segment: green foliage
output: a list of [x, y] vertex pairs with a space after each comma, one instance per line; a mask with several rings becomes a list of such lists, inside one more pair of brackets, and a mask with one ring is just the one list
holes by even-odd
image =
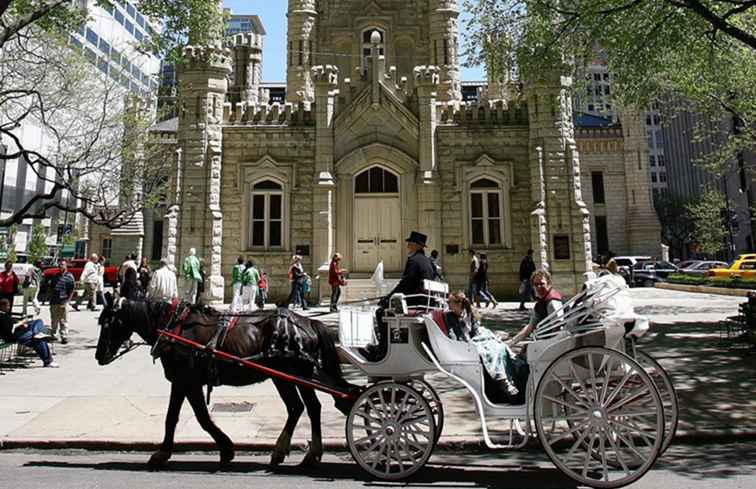
[[33, 263], [44, 257], [48, 254], [48, 248], [46, 240], [47, 236], [44, 226], [37, 224], [33, 226], [32, 231], [31, 238], [28, 244], [28, 249], [29, 261]]
[[[699, 161], [709, 170], [720, 175], [732, 171], [732, 160], [739, 152], [756, 145], [756, 60], [756, 3], [704, 0], [464, 0], [470, 13], [467, 29], [470, 34], [466, 48], [468, 64], [486, 63], [496, 71], [509, 60], [515, 61], [524, 80], [532, 79], [547, 70], [554, 70], [554, 61], [567, 60], [579, 74], [589, 63], [603, 57], [614, 76], [615, 105], [644, 107], [657, 100], [667, 101], [671, 109], [667, 116], [689, 111], [699, 114], [697, 136], [718, 142], [716, 151]], [[739, 130], [727, 133], [735, 123]]]
[[667, 282], [675, 284], [703, 286], [731, 288], [746, 289], [756, 289], [756, 279], [742, 278], [714, 277], [694, 276], [679, 274], [673, 274], [668, 277]]
[[724, 196], [718, 190], [708, 189], [704, 193], [699, 199], [687, 205], [687, 209], [693, 221], [693, 232], [691, 237], [698, 245], [700, 251], [705, 254], [710, 256], [715, 255], [721, 251], [727, 237], [727, 230], [722, 223], [721, 212], [725, 207], [725, 203]]
[[692, 202], [673, 196], [669, 193], [665, 193], [654, 199], [654, 203], [662, 230], [662, 236], [665, 243], [669, 245], [673, 252], [673, 256], [682, 256], [683, 250], [690, 241], [694, 231], [694, 222], [689, 213], [687, 207]]

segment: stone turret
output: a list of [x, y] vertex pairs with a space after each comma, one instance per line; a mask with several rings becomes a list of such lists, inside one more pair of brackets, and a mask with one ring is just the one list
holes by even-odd
[[233, 37], [225, 43], [232, 50], [233, 60], [233, 83], [230, 89], [229, 98], [232, 103], [244, 102], [251, 105], [259, 103], [262, 78], [263, 46], [264, 36], [256, 33], [241, 33]]
[[580, 163], [574, 136], [570, 90], [573, 79], [563, 75], [567, 70], [558, 68], [542, 74], [536, 79], [527, 81], [525, 91], [529, 112], [530, 130], [531, 192], [534, 201], [533, 219], [531, 225], [533, 246], [536, 251], [536, 261], [540, 268], [548, 269], [551, 273], [556, 287], [564, 293], [571, 294], [579, 290], [582, 284], [583, 274], [591, 269], [592, 261], [589, 212], [583, 200], [580, 178]]
[[287, 49], [287, 100], [293, 103], [302, 101], [312, 102], [314, 98], [314, 88], [310, 69], [315, 65], [313, 53], [316, 49], [318, 12], [317, 11], [317, 0], [289, 0], [288, 14]]
[[438, 101], [447, 102], [451, 100], [461, 100], [461, 89], [458, 54], [459, 50], [459, 41], [458, 24], [459, 10], [457, 0], [430, 0], [429, 30], [430, 34], [430, 64], [440, 67], [439, 76]]
[[220, 202], [223, 123], [225, 98], [228, 90], [228, 76], [231, 71], [231, 50], [221, 46], [221, 40], [216, 38], [201, 46], [187, 46], [184, 50], [185, 63], [179, 66], [178, 76], [180, 81], [179, 104], [178, 143], [182, 153], [181, 172], [176, 178], [181, 182], [182, 207], [174, 206], [169, 215], [169, 235], [174, 224], [178, 236], [177, 257], [173, 257], [179, 266], [190, 248], [196, 248], [198, 253], [204, 260], [210, 283], [205, 292], [208, 302], [219, 302], [223, 300], [224, 284], [221, 272], [222, 216]]

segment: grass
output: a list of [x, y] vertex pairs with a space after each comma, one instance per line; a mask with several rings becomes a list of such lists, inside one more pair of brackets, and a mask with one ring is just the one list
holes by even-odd
[[746, 279], [723, 277], [694, 276], [679, 274], [673, 274], [668, 277], [667, 282], [672, 284], [695, 285], [715, 287], [746, 289], [756, 289], [756, 279]]

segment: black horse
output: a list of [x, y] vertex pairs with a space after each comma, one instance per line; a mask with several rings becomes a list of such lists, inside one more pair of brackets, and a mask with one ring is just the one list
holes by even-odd
[[[343, 378], [335, 345], [326, 328], [321, 322], [297, 315], [283, 308], [261, 311], [240, 317], [237, 324], [227, 328], [224, 338], [217, 335], [220, 320], [228, 320], [212, 308], [148, 300], [134, 301], [109, 296], [99, 319], [101, 330], [95, 355], [100, 365], [108, 364], [116, 358], [121, 347], [134, 331], [153, 348], [153, 354], [161, 359], [166, 377], [171, 383], [170, 400], [165, 422], [165, 434], [161, 447], [150, 457], [149, 466], [156, 469], [165, 465], [172, 454], [175, 430], [184, 399], [188, 399], [201, 426], [219, 446], [221, 467], [229, 464], [234, 457], [234, 446], [230, 439], [211, 419], [204, 398], [203, 386], [221, 385], [242, 386], [260, 382], [270, 377], [252, 369], [215, 359], [192, 348], [160, 339], [159, 330], [180, 326], [180, 335], [203, 345], [217, 341], [216, 349], [241, 358], [252, 358], [270, 368], [303, 378], [312, 378], [316, 372], [329, 385], [348, 387]], [[271, 456], [271, 465], [281, 464], [289, 452], [293, 431], [305, 407], [311, 422], [312, 440], [302, 465], [317, 465], [323, 454], [320, 416], [321, 406], [313, 389], [282, 380], [273, 377], [274, 384], [286, 406], [288, 417]], [[334, 395], [336, 408], [347, 415], [353, 402]]]

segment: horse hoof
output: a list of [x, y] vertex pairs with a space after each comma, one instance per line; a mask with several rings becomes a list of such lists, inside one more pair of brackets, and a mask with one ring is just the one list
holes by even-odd
[[276, 467], [285, 461], [285, 453], [273, 452], [271, 456], [270, 464], [272, 467]]
[[148, 465], [151, 470], [158, 470], [163, 468], [166, 466], [167, 462], [171, 455], [171, 453], [162, 450], [158, 450], [151, 456], [148, 462]]
[[299, 465], [304, 468], [316, 468], [320, 466], [321, 460], [322, 455], [314, 455], [308, 451], [307, 453], [302, 461]]

